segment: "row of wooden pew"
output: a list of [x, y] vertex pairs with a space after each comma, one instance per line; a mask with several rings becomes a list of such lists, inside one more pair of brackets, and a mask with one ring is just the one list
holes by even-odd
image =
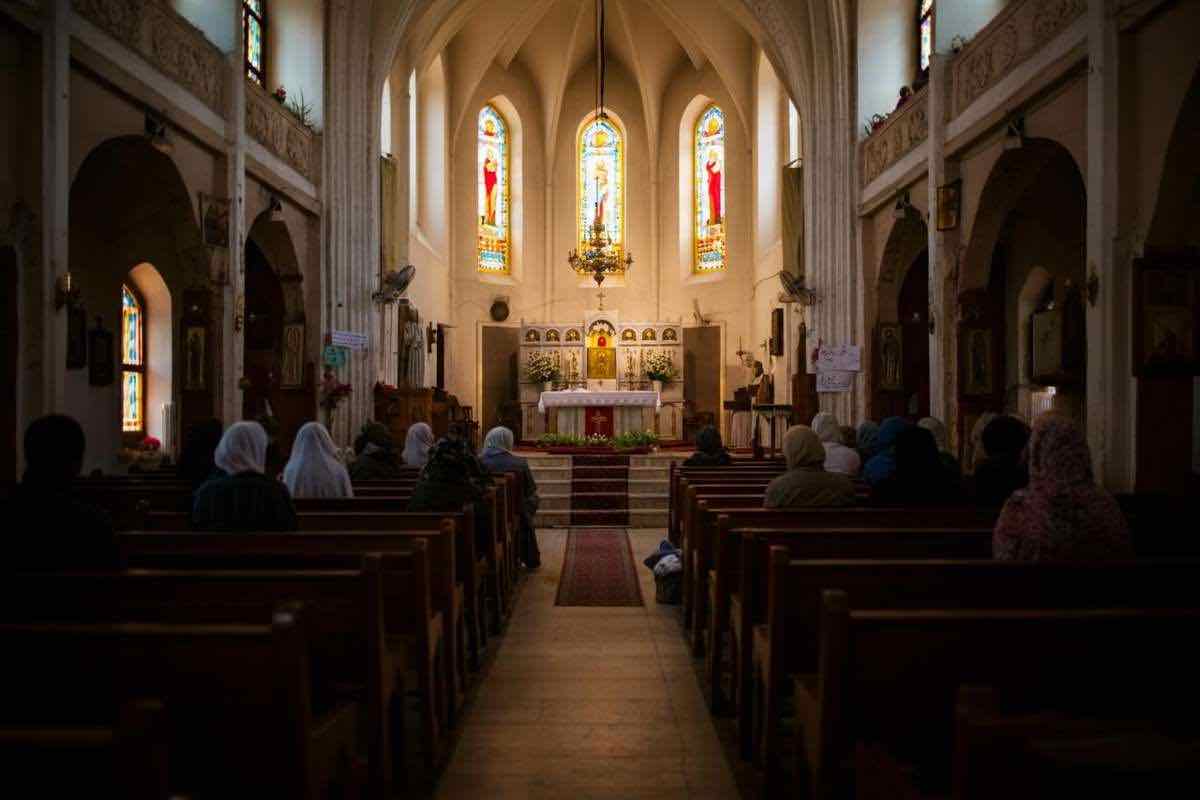
[[[1200, 627], [1200, 559], [1182, 557], [1099, 564], [1023, 564], [992, 561], [991, 540], [998, 509], [976, 507], [763, 509], [765, 486], [784, 469], [778, 463], [749, 461], [722, 468], [672, 467], [670, 537], [681, 548], [685, 565], [682, 622], [694, 655], [705, 658], [706, 693], [713, 714], [735, 713], [740, 753], [761, 768], [766, 797], [931, 796], [991, 797], [987, 766], [996, 737], [967, 735], [982, 717], [1040, 721], [1072, 743], [1110, 735], [1154, 743], [1164, 753], [1162, 730], [1175, 737], [1154, 769], [1186, 765], [1200, 738], [1193, 714], [1200, 702], [1194, 676], [1200, 657], [1170, 655]], [[1002, 738], [1037, 738], [1038, 724], [1012, 724]], [[988, 686], [992, 705], [974, 713], [958, 696], [977, 697]], [[1182, 770], [1195, 784], [1200, 763]], [[789, 742], [793, 756], [789, 782], [785, 755]]]
[[438, 764], [490, 635], [500, 631], [509, 613], [518, 576], [520, 475], [500, 474], [484, 503], [488, 520], [478, 520], [471, 505], [452, 513], [407, 513], [416, 472], [396, 480], [355, 485], [355, 499], [297, 500], [298, 532], [206, 533], [188, 531], [189, 487], [170, 479], [89, 479], [78, 483], [79, 494], [113, 512], [125, 529], [117, 535], [124, 568], [117, 572], [16, 574], [2, 585], [6, 599], [0, 633], [15, 661], [15, 680], [4, 682], [0, 734], [5, 753], [70, 753], [66, 763], [88, 763], [100, 754], [119, 752], [116, 794], [129, 797], [251, 797], [300, 798], [395, 796], [419, 753], [428, 771]]

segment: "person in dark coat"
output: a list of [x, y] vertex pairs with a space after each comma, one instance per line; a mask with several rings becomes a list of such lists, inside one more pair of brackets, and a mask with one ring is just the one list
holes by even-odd
[[536, 512], [540, 503], [535, 480], [527, 460], [513, 453], [514, 433], [506, 427], [497, 427], [490, 430], [485, 437], [484, 446], [479, 458], [482, 465], [492, 473], [514, 472], [521, 474], [524, 494], [521, 521], [520, 559], [529, 570], [538, 568], [541, 562], [534, 522]]
[[388, 480], [401, 477], [402, 473], [399, 455], [395, 450], [394, 441], [388, 428], [381, 423], [370, 421], [363, 425], [360, 435], [355, 440], [356, 459], [349, 467], [350, 478], [354, 481]]
[[491, 514], [484, 501], [487, 488], [491, 486], [492, 479], [464, 441], [458, 439], [442, 438], [428, 452], [428, 458], [410, 498], [408, 510], [415, 512], [460, 512], [467, 504], [474, 508], [477, 537], [481, 541], [494, 541]]
[[951, 505], [963, 501], [963, 496], [959, 480], [945, 465], [940, 455], [933, 434], [927, 429], [909, 425], [896, 436], [894, 447], [894, 470], [890, 475], [871, 487], [871, 504], [887, 506], [930, 506]]
[[291, 497], [285, 485], [264, 474], [268, 443], [266, 431], [257, 422], [237, 422], [224, 433], [213, 460], [223, 474], [204, 483], [195, 493], [191, 519], [193, 529], [216, 531], [296, 531], [297, 517]]
[[178, 467], [178, 473], [181, 479], [186, 480], [192, 487], [193, 491], [209, 479], [216, 476], [217, 470], [214, 459], [215, 451], [222, 437], [223, 426], [220, 420], [214, 418], [197, 423], [189, 427], [185, 435]]
[[1025, 450], [1030, 437], [1030, 430], [1021, 419], [1003, 414], [991, 420], [982, 431], [981, 442], [985, 457], [977, 464], [974, 476], [975, 498], [981, 505], [1002, 506], [1014, 492], [1025, 487], [1030, 479], [1025, 457]]
[[697, 433], [696, 442], [696, 452], [683, 462], [683, 466], [696, 467], [724, 466], [732, 464], [732, 458], [724, 447], [720, 433], [714, 425], [706, 425]]
[[86, 445], [84, 430], [75, 419], [64, 415], [50, 415], [34, 420], [24, 434], [25, 471], [21, 483], [14, 489], [9, 520], [11, 534], [7, 539], [6, 564], [18, 570], [109, 570], [118, 568], [120, 561], [112, 521], [107, 513], [82, 501], [72, 486], [81, 473]]

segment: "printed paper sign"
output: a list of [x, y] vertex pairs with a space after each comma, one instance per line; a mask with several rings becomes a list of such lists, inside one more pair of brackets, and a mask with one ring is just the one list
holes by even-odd
[[337, 368], [344, 367], [347, 362], [347, 352], [344, 348], [332, 345], [324, 347], [323, 354], [323, 360], [326, 365]]
[[850, 391], [854, 377], [854, 373], [850, 372], [819, 372], [816, 377], [816, 387], [818, 393], [827, 393], [846, 392]]
[[368, 346], [368, 336], [365, 334], [346, 331], [340, 331], [334, 330], [331, 334], [331, 344], [335, 346], [347, 348], [351, 350], [362, 351], [366, 350]]
[[861, 347], [853, 345], [822, 345], [818, 350], [817, 369], [818, 373], [831, 372], [859, 372], [861, 368]]

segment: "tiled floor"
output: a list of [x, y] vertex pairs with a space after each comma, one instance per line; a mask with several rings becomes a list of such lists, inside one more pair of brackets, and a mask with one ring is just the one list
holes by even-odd
[[546, 528], [538, 533], [543, 555], [543, 568], [527, 578], [500, 648], [468, 710], [450, 761], [439, 783], [436, 798], [580, 798], [739, 798], [738, 791], [712, 724], [680, 632], [677, 607], [656, 605], [652, 573], [639, 563], [662, 539], [663, 530], [632, 531], [631, 536], [646, 603], [643, 608], [563, 608], [554, 606], [567, 531]]

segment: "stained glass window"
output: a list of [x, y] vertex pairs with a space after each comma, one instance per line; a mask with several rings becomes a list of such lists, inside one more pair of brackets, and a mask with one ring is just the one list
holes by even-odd
[[934, 0], [919, 0], [918, 13], [919, 37], [919, 66], [921, 70], [928, 69], [931, 55], [933, 51], [935, 12]]
[[478, 186], [478, 268], [481, 273], [506, 274], [510, 271], [511, 219], [510, 212], [510, 162], [508, 126], [498, 111], [492, 105], [485, 105], [478, 116], [477, 176]]
[[127, 433], [140, 433], [144, 431], [145, 385], [145, 361], [144, 342], [145, 324], [144, 309], [138, 298], [128, 286], [122, 286], [122, 318], [121, 341], [122, 375], [122, 430]]
[[264, 50], [265, 52], [266, 0], [243, 0], [244, 38], [245, 58], [247, 77], [265, 88], [266, 84]]
[[707, 273], [724, 269], [726, 265], [726, 230], [725, 219], [726, 209], [725, 152], [725, 116], [719, 107], [712, 105], [699, 116], [694, 132], [694, 272]]
[[615, 249], [623, 257], [625, 224], [624, 179], [624, 150], [622, 134], [610, 117], [600, 116], [584, 126], [579, 137], [577, 226], [580, 252], [585, 251], [594, 221], [599, 217]]

